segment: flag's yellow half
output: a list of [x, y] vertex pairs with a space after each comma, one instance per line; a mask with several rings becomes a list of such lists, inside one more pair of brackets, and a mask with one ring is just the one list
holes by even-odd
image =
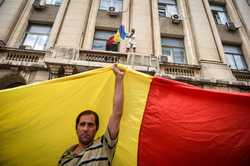
[[[26, 166], [30, 165], [35, 166], [52, 166], [57, 165], [58, 160], [65, 149], [78, 142], [75, 132], [75, 119], [78, 113], [86, 109], [91, 109], [97, 112], [100, 117], [100, 128], [97, 134], [98, 137], [105, 131], [109, 117], [112, 111], [114, 90], [114, 75], [110, 67], [107, 67], [71, 76], [6, 90], [0, 91], [0, 165], [9, 166]], [[139, 131], [144, 110], [151, 81], [151, 77], [137, 72], [126, 69], [126, 73], [124, 81], [124, 110], [120, 129], [118, 145], [113, 164], [117, 166], [132, 166], [137, 164], [137, 154]]]

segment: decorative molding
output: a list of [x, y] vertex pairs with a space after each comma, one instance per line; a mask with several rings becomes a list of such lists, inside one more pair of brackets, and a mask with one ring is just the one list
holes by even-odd
[[246, 81], [250, 82], [250, 72], [248, 71], [244, 71], [232, 70], [232, 72], [235, 77], [238, 81]]
[[31, 50], [22, 50], [14, 48], [10, 48], [6, 47], [7, 48], [1, 48], [0, 51], [0, 65], [15, 66], [38, 68], [46, 68], [46, 66], [44, 62], [45, 51]]
[[199, 78], [200, 76], [200, 71], [201, 67], [198, 65], [180, 64], [168, 63], [164, 63], [166, 64], [160, 64], [160, 69], [161, 75], [165, 76], [176, 77], [184, 77]]

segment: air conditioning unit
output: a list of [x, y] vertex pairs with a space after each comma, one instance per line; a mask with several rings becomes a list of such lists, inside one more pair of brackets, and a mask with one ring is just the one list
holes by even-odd
[[46, 8], [46, 0], [35, 0], [33, 3], [33, 8], [37, 10], [42, 10]]
[[116, 11], [115, 7], [110, 6], [108, 9], [108, 15], [111, 16], [118, 16], [119, 12]]
[[162, 55], [161, 57], [160, 55], [160, 63], [163, 64], [168, 62], [168, 56], [166, 56]]
[[225, 26], [228, 31], [233, 32], [237, 30], [238, 29], [233, 22], [229, 21], [227, 22], [226, 22]]
[[19, 49], [24, 50], [32, 49], [33, 48], [29, 45], [21, 45], [20, 44]]
[[177, 14], [175, 14], [171, 16], [172, 23], [176, 24], [180, 24], [181, 20], [180, 16]]

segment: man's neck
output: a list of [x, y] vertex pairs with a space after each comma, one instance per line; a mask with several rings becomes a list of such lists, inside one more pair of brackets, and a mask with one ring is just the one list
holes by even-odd
[[81, 153], [82, 151], [83, 150], [90, 146], [91, 144], [92, 146], [92, 142], [87, 145], [80, 143], [78, 144], [74, 150], [74, 153], [77, 154]]

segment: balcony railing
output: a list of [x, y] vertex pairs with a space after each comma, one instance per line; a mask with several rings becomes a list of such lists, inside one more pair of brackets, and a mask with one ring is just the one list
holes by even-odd
[[23, 66], [32, 66], [41, 67], [45, 67], [44, 59], [45, 53], [45, 51], [27, 50], [22, 50], [14, 48], [1, 48], [0, 51], [0, 64], [3, 65]]
[[127, 58], [127, 54], [118, 52], [101, 51], [91, 50], [85, 50], [73, 48], [70, 48], [58, 47], [51, 50], [48, 50], [45, 57], [45, 63], [47, 64], [49, 71], [50, 69], [51, 74], [56, 75], [56, 73], [61, 73], [58, 71], [63, 71], [64, 75], [69, 75], [78, 72], [100, 67], [103, 67], [111, 63], [121, 63], [126, 64]]
[[45, 61], [48, 64], [58, 64], [84, 66], [90, 66], [101, 67], [109, 63], [125, 63], [127, 59], [127, 54], [116, 52], [103, 51], [87, 50], [72, 48], [71, 48], [58, 47], [51, 50], [48, 50], [46, 54]]
[[250, 81], [250, 71], [246, 71], [232, 70], [232, 72], [237, 80], [240, 81]]
[[143, 54], [133, 53], [129, 53], [128, 55], [127, 62], [126, 64], [130, 66], [135, 70], [136, 70], [147, 73], [153, 75], [154, 75], [157, 70], [158, 66], [158, 58], [156, 56]]
[[[149, 73], [155, 73], [159, 67], [159, 62], [157, 57], [153, 56], [146, 55], [142, 55], [135, 53], [128, 53], [113, 52], [103, 51], [85, 50], [70, 48], [56, 48], [48, 51], [22, 50], [14, 48], [0, 48], [0, 65], [27, 66], [44, 67], [50, 69], [58, 69], [55, 71], [59, 71], [59, 68], [63, 68], [64, 74], [69, 75], [77, 71], [81, 71], [84, 66], [93, 68], [106, 66], [104, 64], [115, 63], [120, 63], [128, 65], [137, 70]], [[200, 76], [200, 66], [196, 65], [181, 64], [165, 63], [160, 63], [160, 69], [161, 75], [165, 76], [176, 77], [180, 76], [185, 77], [190, 77], [195, 78]], [[240, 80], [244, 80], [249, 79], [249, 75], [240, 73], [236, 76], [238, 76]], [[50, 71], [53, 73], [57, 73]]]
[[181, 64], [167, 63], [163, 63], [165, 64], [161, 64], [160, 67], [161, 75], [165, 76], [176, 77], [180, 76], [183, 77], [188, 77], [199, 78], [200, 76], [200, 69], [201, 69], [199, 65], [195, 65]]
[[107, 63], [125, 63], [127, 59], [127, 54], [123, 53], [115, 52], [102, 51], [86, 50], [80, 50], [79, 60], [82, 61], [100, 62]]

